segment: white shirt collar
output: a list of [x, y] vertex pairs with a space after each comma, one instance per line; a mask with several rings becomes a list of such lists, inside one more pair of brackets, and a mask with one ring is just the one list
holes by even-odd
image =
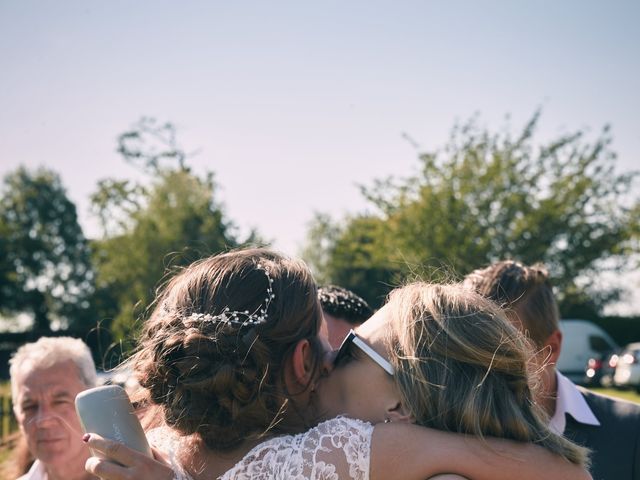
[[574, 383], [558, 372], [556, 372], [557, 384], [557, 395], [555, 412], [551, 419], [550, 424], [551, 429], [560, 434], [564, 433], [566, 425], [566, 419], [565, 414], [569, 414], [579, 423], [590, 425], [599, 426], [600, 423], [595, 415], [589, 407], [585, 399]]

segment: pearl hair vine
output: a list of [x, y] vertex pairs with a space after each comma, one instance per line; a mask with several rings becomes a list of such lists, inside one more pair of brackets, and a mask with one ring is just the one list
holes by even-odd
[[256, 268], [264, 272], [268, 281], [265, 299], [263, 304], [256, 310], [252, 313], [247, 310], [242, 311], [232, 310], [228, 307], [225, 307], [221, 314], [213, 315], [206, 313], [193, 313], [183, 318], [185, 323], [198, 322], [204, 322], [219, 325], [227, 324], [237, 328], [250, 327], [265, 324], [268, 318], [268, 309], [275, 296], [273, 292], [273, 278], [270, 276], [268, 268], [261, 264], [257, 264]]

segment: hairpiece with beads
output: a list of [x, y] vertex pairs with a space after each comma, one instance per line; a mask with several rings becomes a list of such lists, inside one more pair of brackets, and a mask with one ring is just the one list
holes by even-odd
[[230, 310], [229, 307], [225, 307], [221, 314], [213, 315], [206, 313], [193, 313], [184, 317], [184, 321], [186, 324], [194, 322], [202, 322], [211, 323], [217, 325], [229, 325], [236, 328], [250, 327], [265, 324], [268, 318], [268, 309], [275, 296], [273, 292], [273, 278], [270, 276], [268, 268], [261, 264], [257, 264], [256, 268], [264, 272], [268, 281], [265, 299], [263, 304], [253, 312], [248, 311]]

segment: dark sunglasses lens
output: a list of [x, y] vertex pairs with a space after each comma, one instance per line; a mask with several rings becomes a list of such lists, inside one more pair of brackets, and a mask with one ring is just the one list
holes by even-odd
[[334, 359], [334, 365], [338, 365], [344, 363], [346, 359], [351, 358], [350, 349], [354, 335], [353, 333], [349, 333], [345, 338], [342, 343], [338, 352]]

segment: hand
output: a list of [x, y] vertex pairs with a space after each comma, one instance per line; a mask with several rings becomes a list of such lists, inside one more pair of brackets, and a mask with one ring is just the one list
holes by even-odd
[[173, 480], [175, 474], [160, 452], [152, 448], [154, 459], [150, 458], [128, 447], [121, 443], [106, 439], [95, 433], [85, 435], [83, 439], [93, 451], [99, 452], [105, 458], [100, 458], [93, 456], [86, 461], [85, 466], [86, 471], [105, 480], [131, 480], [135, 479], [146, 480]]

